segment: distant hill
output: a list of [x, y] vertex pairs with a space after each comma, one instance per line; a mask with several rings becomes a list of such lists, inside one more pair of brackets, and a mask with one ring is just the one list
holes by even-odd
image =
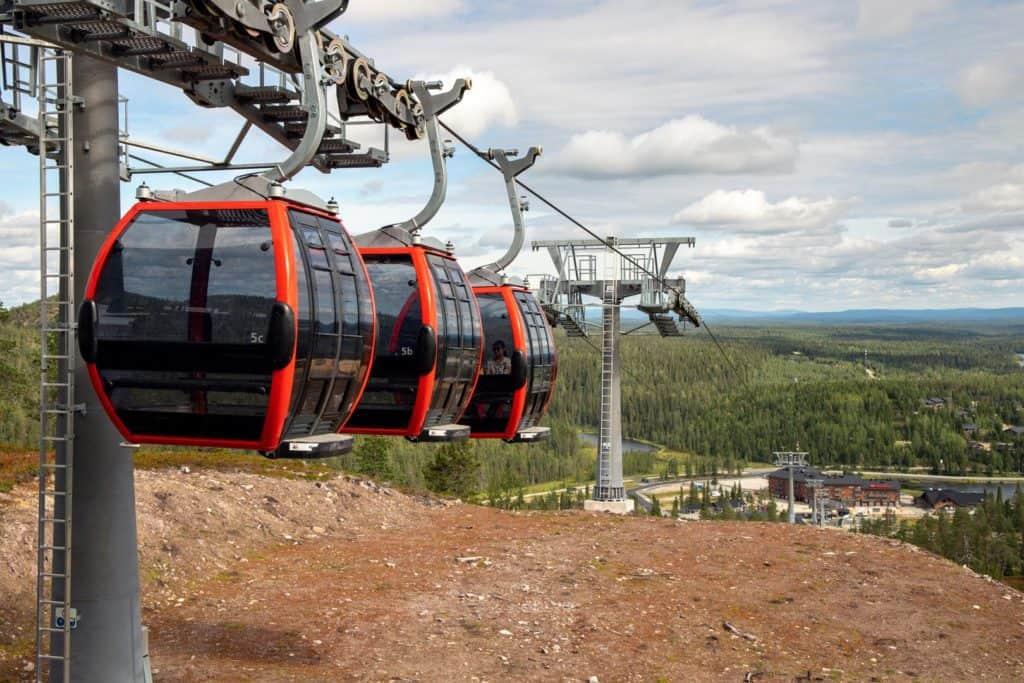
[[[735, 309], [707, 309], [702, 311], [702, 315], [711, 324], [798, 324], [807, 325], [880, 324], [884, 325], [903, 324], [979, 323], [1000, 324], [1024, 324], [1024, 307], [991, 309], [979, 308], [929, 309], [857, 309], [833, 312], [813, 312], [793, 310], [771, 311], [758, 311]], [[645, 316], [631, 311], [626, 318], [640, 318]]]

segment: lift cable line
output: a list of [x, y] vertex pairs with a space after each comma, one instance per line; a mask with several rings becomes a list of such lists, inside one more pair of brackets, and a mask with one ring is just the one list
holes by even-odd
[[[606, 248], [620, 256], [638, 270], [654, 280], [660, 285], [669, 289], [678, 296], [682, 314], [696, 326], [704, 328], [733, 373], [739, 376], [738, 368], [727, 353], [717, 337], [699, 313], [685, 297], [684, 293], [662, 277], [652, 271], [577, 219], [562, 209], [536, 190], [517, 178], [516, 184], [591, 237], [603, 243]], [[487, 153], [476, 146], [446, 123], [439, 119], [440, 126], [483, 161], [499, 171], [501, 170], [497, 163]]]

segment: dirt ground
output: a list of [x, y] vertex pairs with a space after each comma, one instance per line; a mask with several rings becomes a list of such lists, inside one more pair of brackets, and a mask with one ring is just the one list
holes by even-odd
[[[504, 680], [599, 681], [1024, 680], [1024, 595], [941, 559], [897, 542], [805, 527], [574, 514], [513, 513], [411, 497], [360, 480], [286, 481], [242, 473], [137, 472], [144, 608], [156, 681], [328, 681], [351, 680], [492, 681]], [[32, 489], [25, 487], [0, 496], [0, 682], [30, 677], [33, 524]]]

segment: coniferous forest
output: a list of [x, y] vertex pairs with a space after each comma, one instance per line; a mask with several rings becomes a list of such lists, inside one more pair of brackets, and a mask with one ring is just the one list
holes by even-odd
[[[1007, 427], [1024, 424], [1024, 367], [1016, 354], [1024, 352], [1024, 325], [951, 330], [942, 326], [724, 327], [715, 330], [725, 349], [724, 356], [702, 330], [689, 330], [683, 338], [665, 339], [640, 332], [622, 338], [624, 434], [665, 446], [679, 472], [733, 471], [747, 462], [768, 462], [773, 450], [800, 448], [810, 452], [812, 463], [841, 469], [918, 468], [944, 474], [994, 474], [1024, 471], [1024, 439]], [[455, 447], [421, 445], [393, 439], [363, 440], [343, 465], [371, 473], [378, 473], [404, 485], [465, 494], [505, 491], [547, 482], [590, 480], [595, 452], [578, 441], [578, 433], [596, 426], [599, 400], [599, 354], [584, 340], [571, 340], [557, 333], [560, 363], [556, 394], [546, 423], [552, 427], [552, 439], [542, 445], [509, 445], [499, 442], [475, 442]], [[0, 444], [16, 448], [35, 447], [39, 336], [35, 305], [0, 311]], [[656, 471], [655, 453], [626, 453], [626, 475]], [[455, 471], [466, 466], [474, 473], [470, 478]], [[359, 455], [369, 448], [372, 458]]]

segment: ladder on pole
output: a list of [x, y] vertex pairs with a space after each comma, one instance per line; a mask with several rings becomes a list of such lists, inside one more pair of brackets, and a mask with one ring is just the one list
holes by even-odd
[[601, 412], [600, 417], [598, 465], [598, 480], [595, 495], [596, 500], [608, 500], [618, 498], [618, 493], [612, 479], [611, 463], [614, 445], [612, 442], [615, 437], [613, 426], [614, 414], [617, 408], [613, 399], [613, 384], [615, 373], [617, 334], [615, 323], [616, 308], [619, 303], [618, 298], [619, 280], [618, 265], [609, 249], [606, 255], [602, 303], [603, 332], [602, 342]]
[[36, 634], [36, 681], [71, 680], [71, 636], [78, 617], [71, 605], [72, 498], [75, 397], [75, 327], [73, 188], [73, 139], [72, 108], [74, 103], [70, 52], [59, 49], [39, 48], [37, 95], [39, 135], [40, 227], [40, 335], [41, 349]]

